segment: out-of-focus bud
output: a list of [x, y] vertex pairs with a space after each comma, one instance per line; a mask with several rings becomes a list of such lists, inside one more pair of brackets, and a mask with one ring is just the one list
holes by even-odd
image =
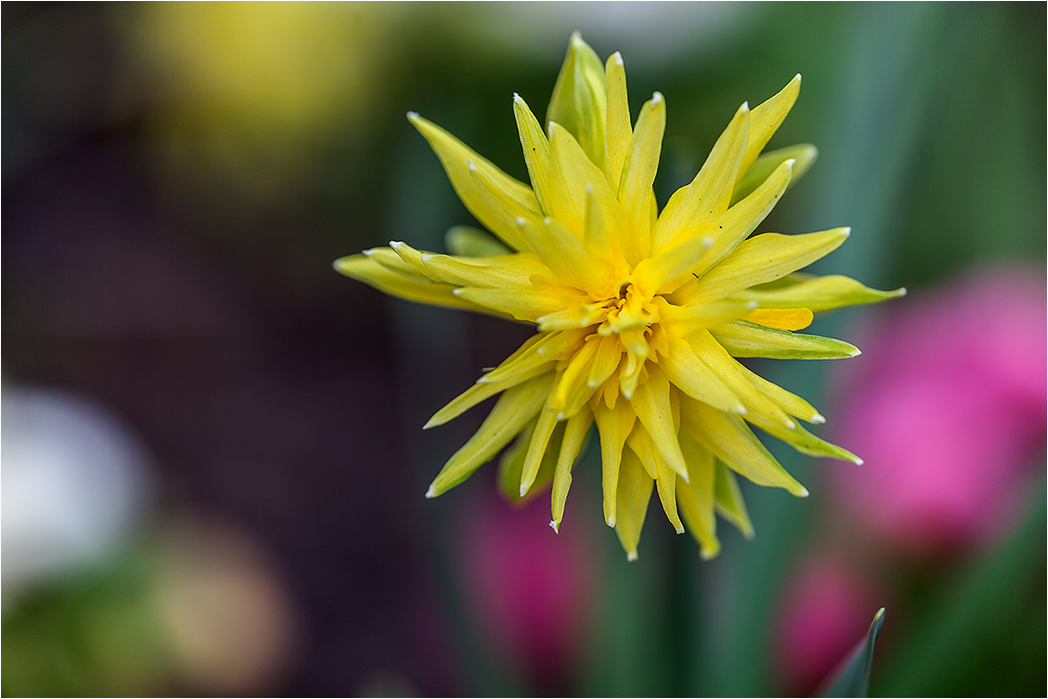
[[559, 124], [575, 137], [592, 162], [599, 167], [603, 167], [605, 156], [605, 132], [607, 117], [607, 87], [604, 66], [592, 48], [583, 41], [579, 33], [575, 32], [571, 38], [567, 55], [557, 79], [547, 112], [547, 123], [551, 121]]
[[840, 367], [840, 403], [832, 437], [866, 459], [862, 467], [846, 467], [835, 473], [834, 481], [849, 511], [878, 536], [915, 553], [947, 552], [998, 538], [1021, 514], [1030, 482], [1032, 457], [1044, 449], [1046, 410], [1046, 317], [1045, 284], [1042, 274], [1023, 269], [996, 269], [913, 299], [899, 308], [887, 309], [866, 328], [865, 353], [849, 367]]

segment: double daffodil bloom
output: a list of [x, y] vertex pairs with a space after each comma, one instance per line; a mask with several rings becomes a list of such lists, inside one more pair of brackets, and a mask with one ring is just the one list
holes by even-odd
[[656, 92], [631, 125], [623, 60], [617, 52], [604, 65], [576, 33], [553, 92], [545, 130], [523, 99], [515, 95], [513, 109], [532, 186], [515, 180], [436, 125], [413, 113], [408, 118], [433, 147], [462, 202], [499, 241], [475, 229], [453, 228], [446, 240], [452, 255], [419, 251], [400, 241], [336, 261], [336, 270], [393, 295], [417, 302], [476, 311], [534, 324], [538, 332], [511, 356], [433, 416], [426, 428], [443, 424], [491, 396], [502, 395], [475, 435], [447, 461], [426, 494], [432, 498], [455, 486], [501, 451], [499, 483], [515, 499], [552, 480], [552, 527], [560, 528], [575, 461], [593, 424], [597, 425], [603, 469], [604, 516], [633, 560], [653, 489], [676, 532], [691, 530], [705, 559], [718, 554], [715, 511], [749, 535], [752, 530], [735, 475], [803, 497], [808, 491], [782, 468], [750, 430], [749, 422], [806, 454], [860, 461], [856, 456], [811, 434], [797, 422], [822, 423], [824, 419], [808, 402], [749, 371], [737, 357], [826, 359], [852, 357], [860, 351], [843, 341], [799, 333], [819, 311], [882, 300], [904, 292], [879, 292], [843, 276], [810, 277], [793, 273], [837, 248], [849, 235], [847, 227], [802, 235], [752, 234], [795, 178], [814, 160], [815, 148], [805, 144], [760, 155], [798, 96], [800, 76], [756, 109], [741, 105], [692, 182], [672, 195], [660, 213], [653, 191], [666, 117], [666, 100]]

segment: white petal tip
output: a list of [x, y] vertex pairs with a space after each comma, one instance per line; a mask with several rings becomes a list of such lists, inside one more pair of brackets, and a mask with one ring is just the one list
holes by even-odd
[[704, 237], [701, 244], [704, 249], [707, 249], [711, 247], [714, 241], [711, 237]]
[[745, 113], [749, 111], [749, 108], [748, 101], [745, 101], [740, 107], [740, 112]]
[[549, 525], [555, 532], [559, 534], [559, 524], [556, 520], [552, 520], [549, 524]]
[[590, 194], [594, 192], [594, 187], [592, 183], [586, 183], [584, 187], [584, 191], [588, 194]]
[[548, 226], [552, 225], [553, 221], [554, 220], [550, 217], [544, 217], [543, 220], [544, 225]]
[[651, 104], [654, 106], [659, 104], [664, 101], [664, 96], [658, 92], [654, 92], [651, 99]]
[[563, 421], [567, 419], [567, 415], [563, 412], [559, 412], [556, 417], [556, 421], [559, 421], [557, 422]]
[[462, 288], [455, 288], [451, 290], [454, 296], [460, 296], [463, 290]]
[[808, 497], [810, 494], [808, 490], [804, 488], [801, 488], [797, 493], [798, 498], [799, 497]]
[[801, 74], [799, 73], [797, 73], [794, 78], [797, 82], [801, 82], [802, 78]]
[[745, 307], [745, 308], [750, 309], [755, 309], [759, 306], [759, 302], [755, 300], [753, 300], [746, 302]]
[[849, 355], [852, 357], [858, 356], [862, 354], [861, 350], [857, 348], [854, 348], [854, 351]]
[[744, 415], [748, 413], [748, 411], [745, 407], [740, 405], [740, 406], [735, 407], [734, 412], [739, 415]]
[[816, 413], [809, 419], [812, 424], [825, 424], [826, 418], [820, 414]]
[[628, 553], [627, 554], [627, 560], [631, 562], [637, 560], [638, 556], [636, 552], [630, 552]]
[[437, 496], [435, 489], [431, 486], [427, 491], [425, 497], [429, 499], [433, 498]]
[[389, 243], [389, 247], [395, 250], [399, 249], [401, 247], [405, 244], [401, 241], [390, 241]]
[[846, 238], [850, 236], [851, 232], [851, 228], [850, 227], [846, 227], [842, 229], [841, 230], [841, 235]]
[[897, 291], [900, 297], [901, 296], [906, 296], [908, 292], [906, 287], [900, 287]]
[[410, 120], [418, 119], [419, 117], [420, 116], [418, 112], [412, 111], [408, 111], [407, 114], [407, 118]]
[[528, 490], [528, 486], [524, 485], [521, 485], [520, 490], [520, 497], [524, 497], [527, 494]]
[[864, 460], [860, 458], [857, 457], [853, 459], [853, 461], [856, 465], [861, 466], [864, 464]]
[[611, 517], [606, 520], [607, 525], [610, 527], [614, 527], [615, 525], [615, 517]]
[[613, 55], [613, 57], [615, 64], [620, 66], [624, 65], [624, 61], [622, 56], [620, 52], [616, 51]]
[[519, 216], [515, 218], [515, 221], [518, 226], [523, 227], [527, 222], [525, 218]]
[[476, 165], [472, 160], [468, 160], [468, 168], [470, 172], [476, 172], [478, 169]]
[[795, 430], [797, 428], [797, 424], [796, 422], [792, 420], [787, 420], [786, 425], [787, 429], [791, 430]]
[[675, 530], [678, 535], [681, 534], [685, 533], [685, 530], [683, 526], [677, 527], [675, 525]]

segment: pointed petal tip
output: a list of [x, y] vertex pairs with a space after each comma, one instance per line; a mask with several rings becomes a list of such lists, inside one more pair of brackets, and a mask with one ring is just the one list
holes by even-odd
[[901, 297], [906, 296], [908, 292], [906, 287], [901, 287], [895, 292]]
[[818, 413], [815, 413], [810, 419], [811, 424], [825, 424], [826, 420], [825, 417]]
[[653, 93], [651, 100], [651, 104], [654, 106], [659, 104], [664, 101], [664, 96], [659, 92], [657, 91]]
[[460, 296], [463, 289], [461, 288], [455, 288], [451, 290], [454, 296]]
[[797, 73], [794, 78], [795, 81], [800, 82], [802, 81], [802, 77], [800, 73]]
[[424, 496], [428, 499], [436, 498], [438, 494], [433, 486], [431, 485]]
[[627, 552], [627, 560], [631, 562], [635, 561], [639, 558], [635, 550], [631, 552]]
[[858, 356], [862, 354], [861, 350], [858, 348], [854, 348], [854, 351], [849, 354], [850, 357], [853, 357]]
[[787, 429], [791, 430], [795, 430], [797, 427], [797, 423], [791, 419], [786, 421], [786, 425]]
[[615, 525], [615, 517], [609, 517], [606, 521], [607, 525], [610, 527], [614, 527]]
[[556, 520], [551, 520], [549, 524], [549, 525], [555, 532], [555, 533], [559, 534], [559, 525], [560, 523]]
[[520, 485], [520, 497], [524, 497], [527, 494], [528, 490], [528, 486], [524, 485]]
[[845, 227], [841, 229], [841, 235], [846, 238], [850, 236], [851, 232], [851, 227]]
[[802, 486], [799, 490], [796, 491], [795, 495], [798, 497], [807, 497], [811, 494], [807, 489]]
[[414, 121], [420, 118], [420, 116], [418, 112], [412, 111], [408, 111], [406, 116], [410, 121]]
[[471, 159], [467, 161], [468, 163], [468, 168], [471, 173], [474, 172], [478, 171], [478, 169], [475, 163]]
[[624, 61], [621, 52], [617, 51], [613, 54], [613, 58], [616, 64], [620, 66], [624, 65]]
[[712, 560], [717, 557], [719, 551], [711, 549], [710, 550], [702, 549], [700, 552], [700, 558], [704, 561], [708, 561]]
[[559, 412], [556, 417], [556, 421], [559, 422], [566, 420], [568, 416], [563, 412]]
[[686, 533], [685, 532], [685, 530], [683, 526], [675, 526], [675, 531], [678, 535]]
[[859, 466], [860, 466], [864, 465], [864, 461], [863, 459], [856, 456], [853, 456], [852, 462]]

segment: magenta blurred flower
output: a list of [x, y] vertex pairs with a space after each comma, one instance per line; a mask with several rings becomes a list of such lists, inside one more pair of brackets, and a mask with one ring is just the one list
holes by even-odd
[[779, 666], [778, 676], [785, 685], [784, 689], [791, 694], [807, 695], [828, 676], [863, 636], [878, 605], [878, 600], [870, 587], [841, 561], [824, 555], [804, 562], [787, 581], [776, 622], [776, 656]]
[[594, 617], [597, 583], [598, 547], [590, 529], [580, 525], [563, 526], [558, 535], [548, 526], [549, 510], [539, 499], [515, 508], [493, 494], [490, 498], [478, 498], [465, 513], [458, 555], [459, 570], [465, 601], [485, 634], [503, 654], [511, 657], [528, 676], [538, 682], [556, 684], [567, 680], [585, 642], [585, 637]]
[[833, 437], [866, 458], [864, 467], [841, 467], [834, 479], [850, 512], [876, 533], [913, 552], [948, 551], [996, 538], [1020, 515], [1029, 481], [1032, 454], [1044, 449], [1046, 414], [1046, 307], [1044, 274], [1023, 268], [1000, 268], [986, 271], [924, 295], [917, 294], [904, 305], [884, 311], [866, 328], [868, 352], [851, 366], [839, 369], [840, 406]]

